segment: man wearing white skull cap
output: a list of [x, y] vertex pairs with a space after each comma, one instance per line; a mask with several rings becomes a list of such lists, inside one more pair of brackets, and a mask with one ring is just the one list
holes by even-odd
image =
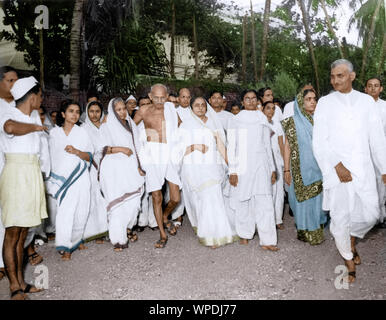
[[12, 299], [24, 300], [27, 298], [26, 293], [34, 293], [42, 290], [25, 283], [22, 270], [23, 252], [23, 246], [28, 232], [28, 228], [37, 226], [41, 224], [41, 220], [47, 218], [45, 195], [43, 180], [39, 163], [40, 147], [40, 141], [39, 132], [47, 130], [47, 128], [36, 123], [31, 116], [32, 111], [40, 107], [42, 100], [42, 92], [39, 84], [34, 77], [30, 77], [17, 80], [11, 90], [17, 108], [10, 108], [0, 117], [0, 137], [5, 157], [5, 164], [0, 180], [0, 202], [2, 214], [2, 223], [6, 229], [5, 234], [3, 255], [9, 281]]

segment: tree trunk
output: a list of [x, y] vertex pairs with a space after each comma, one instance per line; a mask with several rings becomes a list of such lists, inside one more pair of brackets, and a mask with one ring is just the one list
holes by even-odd
[[297, 0], [299, 6], [302, 12], [302, 16], [303, 22], [305, 29], [306, 37], [310, 53], [312, 63], [315, 75], [316, 87], [317, 92], [319, 95], [320, 91], [319, 78], [318, 72], [318, 68], [315, 56], [314, 51], [311, 35], [311, 34], [308, 21], [308, 17], [305, 6], [303, 0]]
[[175, 79], [175, 39], [176, 19], [176, 13], [175, 2], [176, 1], [172, 0], [172, 21], [171, 36], [171, 40], [170, 59], [170, 72], [171, 78]]
[[255, 29], [254, 16], [253, 9], [252, 0], [250, 0], [251, 10], [251, 31], [252, 49], [252, 60], [254, 72], [254, 78], [256, 84], [258, 81], [257, 62], [256, 50], [255, 33]]
[[267, 55], [268, 37], [269, 22], [270, 12], [271, 0], [266, 0], [265, 3], [264, 19], [263, 24], [263, 34], [262, 47], [261, 66], [260, 77], [260, 81], [262, 80], [265, 72], [265, 67]]
[[341, 58], [345, 58], [344, 55], [340, 42], [332, 26], [331, 20], [329, 16], [327, 11], [326, 4], [325, 0], [320, 0], [325, 16], [326, 20], [329, 30], [333, 37], [336, 45], [337, 46], [341, 56]]
[[198, 52], [198, 42], [197, 38], [196, 21], [195, 14], [193, 14], [193, 32], [194, 50], [194, 55], [195, 65], [194, 78], [197, 80], [199, 77], [199, 71]]
[[377, 73], [379, 76], [385, 69], [385, 65], [384, 67], [385, 62], [386, 48], [386, 35], [385, 33], [383, 40], [382, 46], [381, 53], [380, 63], [378, 68]]
[[372, 17], [371, 25], [369, 34], [367, 36], [367, 41], [364, 45], [363, 49], [364, 51], [363, 55], [362, 64], [360, 75], [360, 83], [364, 85], [365, 70], [367, 63], [367, 59], [369, 50], [374, 37], [374, 33], [376, 25], [376, 19], [380, 10], [381, 5], [384, 0], [378, 0], [378, 3], [376, 8]]
[[43, 33], [43, 29], [42, 27], [39, 31], [39, 42], [40, 60], [40, 84], [43, 90], [45, 89], [44, 69], [44, 48]]
[[246, 76], [247, 64], [246, 42], [247, 40], [247, 15], [245, 15], [243, 19], [243, 34], [242, 53], [242, 82], [245, 83], [247, 82]]
[[80, 80], [81, 58], [81, 29], [83, 14], [83, 0], [76, 0], [75, 3], [72, 21], [71, 33], [70, 42], [70, 72], [71, 76], [70, 81], [70, 94], [72, 98], [76, 101], [78, 101], [80, 96]]

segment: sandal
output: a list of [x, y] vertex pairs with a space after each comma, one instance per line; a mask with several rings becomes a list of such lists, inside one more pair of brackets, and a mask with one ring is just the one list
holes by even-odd
[[166, 245], [168, 241], [168, 237], [167, 237], [163, 239], [162, 238], [157, 241], [155, 247], [156, 248], [165, 248]]
[[163, 225], [164, 227], [171, 236], [175, 236], [177, 233], [177, 229], [174, 223], [172, 222], [174, 221], [168, 220], [166, 223], [165, 221]]
[[130, 241], [132, 242], [136, 242], [138, 239], [138, 235], [134, 232], [132, 231], [128, 231], [130, 232], [127, 232], [127, 236]]
[[43, 257], [41, 256], [36, 252], [32, 253], [34, 254], [28, 255], [28, 259], [29, 263], [33, 266], [35, 266], [39, 264], [43, 261]]
[[[28, 283], [24, 290], [21, 290], [25, 293], [36, 293], [41, 292], [45, 289], [39, 289], [29, 284]], [[32, 289], [36, 289], [36, 291], [31, 291]]]
[[[17, 290], [16, 290], [12, 292], [11, 293], [11, 300], [28, 300], [27, 296], [25, 295], [23, 290], [19, 289]], [[17, 294], [18, 295], [21, 295], [22, 299], [16, 299]]]
[[353, 258], [352, 260], [354, 261], [355, 265], [359, 265], [361, 264], [361, 260], [357, 251], [355, 251], [357, 250], [353, 251]]

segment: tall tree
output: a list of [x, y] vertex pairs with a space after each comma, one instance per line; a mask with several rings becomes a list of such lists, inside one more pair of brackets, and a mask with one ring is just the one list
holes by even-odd
[[314, 49], [311, 36], [311, 31], [310, 31], [308, 15], [305, 7], [304, 0], [297, 0], [297, 1], [302, 13], [302, 18], [306, 35], [306, 38], [312, 63], [315, 75], [315, 80], [317, 92], [320, 93], [319, 75], [317, 61], [315, 57]]
[[83, 12], [84, 0], [76, 0], [75, 3], [73, 14], [71, 31], [70, 42], [70, 93], [73, 100], [78, 101], [80, 96], [80, 84], [81, 76], [80, 72], [81, 68], [81, 29], [83, 17]]
[[320, 4], [324, 13], [329, 32], [331, 36], [334, 40], [335, 44], [337, 47], [339, 51], [341, 58], [345, 58], [341, 43], [340, 42], [333, 27], [330, 15], [328, 13], [327, 8], [327, 4], [328, 4], [335, 7], [337, 6], [337, 2], [334, 0], [314, 0], [314, 6], [316, 10], [316, 12]]
[[247, 35], [247, 16], [246, 14], [243, 18], [243, 30], [242, 49], [242, 82], [245, 83], [247, 82], [246, 74], [247, 68], [247, 53], [246, 49]]
[[258, 77], [257, 64], [256, 42], [255, 37], [255, 24], [253, 7], [252, 0], [250, 0], [251, 12], [251, 30], [252, 50], [252, 60], [254, 76], [255, 83], [257, 83], [259, 79]]
[[359, 35], [362, 40], [363, 38], [363, 54], [360, 74], [359, 79], [362, 84], [363, 84], [366, 72], [366, 68], [368, 61], [368, 56], [371, 48], [377, 44], [377, 40], [383, 39], [386, 32], [386, 27], [385, 0], [368, 0], [358, 9], [350, 20], [350, 27], [355, 23], [359, 30]]
[[170, 34], [171, 39], [170, 58], [170, 72], [171, 78], [175, 78], [175, 44], [176, 24], [176, 11], [175, 0], [171, 0], [172, 19], [171, 36]]
[[265, 3], [264, 17], [263, 24], [263, 33], [262, 48], [261, 63], [261, 67], [259, 80], [261, 81], [263, 78], [265, 70], [266, 59], [267, 55], [268, 41], [268, 36], [269, 22], [270, 14], [271, 0], [266, 0]]

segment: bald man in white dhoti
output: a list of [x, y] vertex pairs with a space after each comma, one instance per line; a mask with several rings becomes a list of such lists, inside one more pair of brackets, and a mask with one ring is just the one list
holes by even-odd
[[386, 181], [386, 140], [383, 133], [381, 120], [377, 114], [374, 100], [369, 96], [352, 89], [352, 84], [356, 75], [351, 62], [343, 59], [333, 62], [331, 69], [331, 83], [336, 91], [319, 100], [314, 117], [313, 146], [315, 157], [322, 172], [324, 190], [323, 209], [330, 212], [331, 219], [330, 230], [335, 239], [336, 246], [344, 260], [349, 272], [348, 282], [354, 282], [356, 277], [355, 269], [361, 262], [355, 246], [355, 238], [363, 238], [366, 234], [376, 223], [379, 217], [379, 207], [374, 164], [382, 174], [384, 184]]

